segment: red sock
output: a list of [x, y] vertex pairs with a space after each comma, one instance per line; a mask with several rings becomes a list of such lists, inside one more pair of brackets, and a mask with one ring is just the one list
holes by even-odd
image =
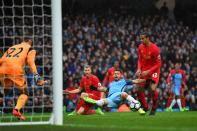
[[84, 105], [85, 101], [84, 100], [80, 98], [76, 106], [76, 111], [78, 111], [80, 107]]
[[157, 109], [158, 101], [158, 97], [159, 95], [157, 91], [152, 91], [152, 95], [151, 93], [152, 97], [152, 110], [156, 110]]
[[181, 104], [184, 109], [186, 107], [185, 98], [184, 96], [181, 96]]
[[148, 110], [148, 106], [147, 101], [146, 101], [144, 92], [140, 91], [137, 92], [137, 93], [139, 100], [144, 108], [145, 112], [146, 111]]

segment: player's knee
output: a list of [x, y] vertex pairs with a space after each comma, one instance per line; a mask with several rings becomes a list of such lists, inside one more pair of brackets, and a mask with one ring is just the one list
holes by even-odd
[[80, 107], [77, 112], [78, 115], [82, 115], [83, 114], [85, 110], [84, 107]]
[[125, 92], [122, 92], [121, 94], [121, 98], [126, 99], [128, 96], [129, 95]]

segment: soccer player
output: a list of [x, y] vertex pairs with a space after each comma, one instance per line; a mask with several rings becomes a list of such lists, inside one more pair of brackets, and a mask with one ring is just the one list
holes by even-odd
[[159, 81], [160, 73], [161, 62], [160, 51], [156, 44], [150, 41], [148, 33], [144, 32], [140, 34], [141, 43], [138, 48], [138, 65], [136, 75], [140, 79], [146, 79], [146, 82], [138, 84], [138, 95], [139, 99], [143, 106], [146, 111], [148, 110], [148, 105], [146, 99], [145, 101], [145, 97], [144, 90], [146, 86], [150, 86], [151, 88], [152, 106], [152, 108], [149, 115], [155, 115], [155, 113], [157, 106], [158, 95], [157, 88], [156, 90]]
[[[92, 108], [93, 108], [93, 105], [84, 101], [85, 96], [86, 97], [89, 97], [95, 100], [99, 100], [102, 96], [102, 94], [99, 90], [102, 86], [97, 76], [93, 75], [91, 69], [92, 68], [88, 65], [87, 64], [84, 68], [84, 74], [85, 74], [82, 78], [80, 82], [80, 87], [77, 89], [69, 91], [67, 90], [64, 91], [65, 94], [71, 94], [78, 93], [82, 92], [80, 97], [80, 99], [78, 103], [77, 102], [76, 110], [69, 115], [82, 114], [93, 114], [95, 113]], [[96, 113], [103, 114], [99, 107], [96, 111]], [[81, 91], [85, 91], [83, 92]]]
[[113, 67], [109, 68], [107, 72], [103, 82], [103, 86], [107, 86], [106, 87], [114, 80], [114, 71], [119, 68], [119, 61], [115, 61]]
[[[106, 105], [111, 108], [117, 108], [124, 102], [122, 101], [126, 100], [130, 106], [133, 103], [140, 103], [132, 97], [133, 96], [128, 95], [127, 91], [133, 87], [133, 84], [138, 83], [144, 82], [146, 80], [142, 79], [130, 80], [125, 80], [125, 79], [121, 77], [121, 71], [118, 69], [116, 69], [114, 73], [114, 81], [111, 82], [109, 86], [109, 92], [107, 98], [98, 100], [96, 101], [91, 99], [87, 97], [86, 96], [85, 101], [96, 104], [96, 105], [101, 106]], [[145, 114], [145, 110], [144, 112], [141, 108], [138, 108], [138, 112], [141, 114]], [[100, 90], [102, 91], [106, 91], [106, 88], [104, 88]], [[134, 107], [132, 106], [131, 106], [129, 107]]]
[[182, 85], [184, 85], [185, 88], [186, 86], [185, 72], [184, 71], [180, 69], [180, 64], [178, 63], [175, 64], [175, 69], [172, 69], [169, 74], [167, 80], [168, 87], [172, 88], [172, 93], [169, 95], [174, 98], [172, 99], [174, 100], [170, 101], [170, 98], [168, 98], [168, 103], [169, 101], [171, 102], [169, 106], [167, 109], [167, 111], [173, 111], [172, 108], [176, 103], [176, 101], [179, 107], [180, 111], [184, 111], [185, 105], [185, 99], [184, 97]]
[[[29, 66], [31, 71], [34, 75], [37, 85], [41, 86], [44, 85], [45, 81], [41, 79], [38, 73], [37, 74], [37, 69], [35, 63], [36, 50], [31, 50], [32, 42], [33, 41], [28, 39], [26, 40], [25, 40], [21, 43], [13, 46], [8, 49], [4, 54], [0, 60], [0, 83], [2, 86], [4, 90], [4, 94], [6, 95], [11, 87], [16, 86], [16, 87], [20, 92], [15, 108], [13, 110], [12, 114], [20, 120], [25, 120], [25, 118], [20, 112], [20, 110], [25, 104], [28, 99], [27, 84], [27, 80], [26, 82], [25, 75], [24, 66], [26, 63], [27, 62]], [[2, 93], [0, 96], [3, 96]]]

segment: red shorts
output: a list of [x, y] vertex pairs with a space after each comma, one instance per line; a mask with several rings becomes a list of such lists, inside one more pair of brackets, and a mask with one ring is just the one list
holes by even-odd
[[88, 97], [89, 97], [95, 100], [99, 100], [100, 98], [101, 97], [92, 93], [88, 93]]
[[[158, 69], [158, 70], [149, 75], [145, 76], [139, 76], [139, 79], [144, 79], [153, 81], [156, 85], [157, 84], [159, 83], [160, 73], [160, 69]], [[146, 83], [140, 83], [139, 85], [143, 87], [144, 87]]]
[[[83, 113], [87, 114], [85, 113], [89, 111], [94, 107], [94, 105], [86, 102], [82, 99], [81, 98], [78, 104], [81, 106], [78, 108], [83, 107], [84, 107], [85, 112]], [[88, 97], [89, 97], [95, 100], [99, 100], [100, 98], [100, 96], [95, 95], [91, 93], [88, 93]], [[78, 109], [77, 108], [77, 110], [78, 110]]]

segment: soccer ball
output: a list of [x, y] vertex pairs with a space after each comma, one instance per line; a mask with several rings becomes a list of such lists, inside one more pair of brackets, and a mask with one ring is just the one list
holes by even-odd
[[132, 111], [136, 111], [139, 110], [140, 106], [141, 108], [141, 105], [139, 101], [135, 102], [131, 102], [130, 104], [130, 107]]

